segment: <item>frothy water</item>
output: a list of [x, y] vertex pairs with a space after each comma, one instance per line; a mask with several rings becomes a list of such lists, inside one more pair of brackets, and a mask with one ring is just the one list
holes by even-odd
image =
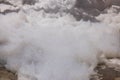
[[[17, 72], [18, 76], [18, 80], [89, 80], [91, 75], [95, 73], [94, 69], [99, 62], [104, 60], [105, 57], [116, 57], [120, 56], [120, 38], [119, 33], [120, 35], [119, 27], [113, 24], [112, 26], [102, 22], [98, 23], [93, 23], [89, 21], [86, 22], [81, 20], [82, 21], [76, 21], [76, 20], [71, 14], [64, 12], [64, 10], [72, 8], [73, 5], [74, 7], [75, 1], [73, 0], [47, 0], [43, 1], [39, 0], [35, 5], [23, 5], [19, 2], [20, 11], [17, 13], [13, 12], [5, 15], [0, 14], [0, 33], [1, 31], [0, 38], [0, 58], [6, 62], [6, 63], [5, 67], [13, 71]], [[58, 10], [57, 13], [50, 13], [43, 10], [43, 9], [50, 10]], [[13, 0], [13, 4], [17, 4], [17, 0]], [[100, 16], [99, 18], [98, 16], [99, 20], [101, 20]]]

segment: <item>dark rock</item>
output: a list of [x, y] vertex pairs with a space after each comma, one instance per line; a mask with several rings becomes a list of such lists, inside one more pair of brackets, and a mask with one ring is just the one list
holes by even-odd
[[26, 4], [33, 5], [39, 0], [24, 0], [22, 1], [23, 5]]
[[16, 12], [16, 13], [19, 12], [20, 9], [12, 10], [6, 9], [8, 10], [3, 11], [5, 12], [0, 12], [0, 14], [1, 14], [5, 15], [9, 13]]
[[1, 4], [12, 5], [14, 5], [9, 2], [4, 0], [3, 0], [1, 0], [0, 3]]
[[[107, 8], [112, 7], [110, 6], [115, 5], [120, 6], [120, 0], [76, 0], [76, 4], [74, 5], [74, 9], [75, 9], [72, 13], [74, 17], [78, 20], [82, 20], [81, 19], [85, 20], [89, 20], [93, 22], [99, 21], [95, 19], [95, 17], [102, 13], [104, 13], [104, 10]], [[86, 14], [88, 15], [83, 15]]]
[[[115, 80], [119, 78], [120, 78], [120, 71], [116, 71], [115, 69], [110, 67], [103, 63], [104, 64], [98, 64], [96, 68], [95, 67], [95, 71], [97, 71], [97, 75], [100, 80]], [[89, 80], [94, 80], [98, 80], [93, 77]], [[104, 67], [104, 68], [103, 69], [103, 67]], [[96, 76], [96, 75], [95, 74], [95, 76]]]

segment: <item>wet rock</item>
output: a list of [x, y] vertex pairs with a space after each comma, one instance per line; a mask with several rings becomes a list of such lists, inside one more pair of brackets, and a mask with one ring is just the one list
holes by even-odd
[[107, 66], [106, 65], [104, 69], [103, 69], [100, 67], [104, 65], [98, 65], [100, 66], [96, 67], [96, 70], [99, 72], [97, 73], [101, 75], [100, 78], [101, 76], [101, 80], [114, 80], [118, 77], [120, 77], [120, 72], [115, 70], [113, 69], [115, 68], [111, 68]]
[[[74, 9], [76, 10], [77, 8], [77, 12], [75, 11], [72, 12], [74, 13], [72, 13], [77, 20], [86, 19], [84, 20], [89, 20], [93, 22], [99, 21], [94, 18], [99, 15], [101, 15], [99, 14], [106, 12], [104, 10], [111, 7], [113, 5], [115, 5], [120, 6], [120, 0], [76, 0], [76, 4], [74, 5]], [[87, 14], [88, 15], [83, 15], [83, 13]]]
[[18, 13], [20, 9], [12, 10], [8, 10], [10, 9], [6, 10], [2, 12], [0, 12], [0, 14], [6, 15], [6, 14], [14, 12]]
[[99, 63], [95, 69], [95, 72], [96, 70], [97, 74], [93, 75], [91, 79], [89, 80], [120, 80], [120, 71], [116, 70], [115, 69], [115, 68], [107, 66], [105, 63], [101, 63], [100, 64]]
[[14, 73], [2, 67], [0, 67], [0, 80], [17, 80], [17, 75]]
[[[70, 10], [70, 12], [76, 19], [76, 20], [80, 21], [79, 20], [89, 21], [94, 22], [98, 22], [100, 21], [96, 19], [95, 16], [93, 16], [93, 13], [91, 16], [91, 12], [85, 11], [84, 9], [80, 9], [72, 8], [74, 9]], [[94, 15], [95, 15], [99, 14], [99, 11], [93, 11], [95, 10], [91, 11], [95, 13]]]
[[89, 10], [93, 9], [97, 9], [101, 11], [102, 11], [107, 8], [113, 5], [117, 5], [120, 6], [120, 0], [77, 0], [75, 6], [75, 7], [80, 8], [86, 9]]
[[13, 5], [9, 2], [4, 0], [0, 0], [0, 4]]
[[86, 10], [96, 9], [101, 10], [105, 9], [105, 2], [104, 4], [103, 0], [77, 0], [75, 6], [75, 7], [79, 8], [88, 9]]
[[120, 6], [120, 0], [111, 0], [111, 4], [114, 5]]
[[22, 4], [26, 4], [33, 5], [39, 0], [23, 0], [22, 3]]

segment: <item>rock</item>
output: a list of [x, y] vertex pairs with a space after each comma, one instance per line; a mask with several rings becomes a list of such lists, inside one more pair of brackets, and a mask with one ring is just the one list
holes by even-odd
[[95, 69], [95, 71], [98, 73], [94, 75], [92, 75], [92, 78], [89, 80], [120, 80], [120, 71], [116, 70], [115, 69], [108, 66], [104, 63], [100, 64], [99, 63]]
[[116, 80], [120, 80], [120, 77], [116, 78], [114, 79]]
[[113, 5], [115, 5], [120, 6], [120, 0], [76, 0], [76, 4], [73, 6], [79, 10], [82, 9], [84, 10], [84, 12], [88, 13], [88, 14], [93, 16], [97, 16], [101, 13], [107, 8], [109, 8]]
[[0, 80], [17, 80], [17, 75], [16, 77], [15, 73], [12, 72], [2, 67], [0, 69]]
[[22, 4], [26, 4], [33, 5], [39, 0], [23, 0], [22, 3]]

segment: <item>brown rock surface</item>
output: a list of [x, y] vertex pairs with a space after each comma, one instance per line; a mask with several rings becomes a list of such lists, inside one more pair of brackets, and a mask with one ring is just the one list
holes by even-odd
[[98, 73], [96, 75], [92, 76], [91, 80], [120, 80], [120, 71], [115, 70], [115, 69], [108, 66], [104, 64], [98, 64], [98, 65], [95, 69], [95, 71]]
[[10, 71], [2, 67], [0, 67], [0, 80], [17, 80], [17, 75], [16, 77], [15, 73], [13, 73]]

